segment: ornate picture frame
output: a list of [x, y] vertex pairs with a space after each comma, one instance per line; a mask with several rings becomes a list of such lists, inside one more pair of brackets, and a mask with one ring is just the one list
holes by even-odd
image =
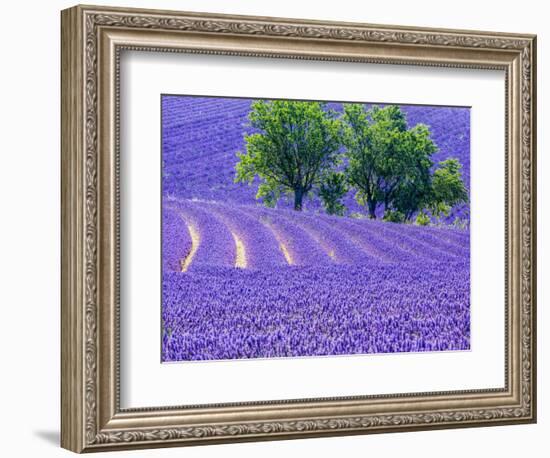
[[[62, 249], [61, 358], [62, 364], [61, 447], [77, 452], [84, 452], [245, 441], [526, 423], [536, 422], [536, 37], [532, 35], [406, 27], [87, 6], [76, 6], [62, 12], [62, 98], [61, 102], [62, 128]], [[120, 263], [119, 240], [120, 56], [122, 51], [189, 53], [496, 70], [505, 71], [505, 165], [505, 300], [505, 388], [366, 396], [331, 397], [297, 400], [132, 409], [120, 408], [119, 298]]]

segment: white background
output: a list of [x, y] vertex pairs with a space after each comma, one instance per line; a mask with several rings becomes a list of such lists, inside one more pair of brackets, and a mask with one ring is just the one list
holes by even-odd
[[[0, 336], [2, 340], [1, 416], [3, 435], [2, 456], [69, 456], [69, 452], [58, 449], [59, 399], [59, 15], [59, 10], [73, 3], [52, 0], [48, 2], [9, 3], [4, 5], [1, 32], [2, 66], [0, 91], [1, 135], [0, 199], [2, 214], [0, 245], [2, 287], [0, 291], [2, 314]], [[545, 392], [548, 386], [548, 339], [544, 334], [550, 327], [545, 279], [548, 275], [547, 259], [550, 255], [545, 237], [550, 220], [548, 187], [541, 178], [550, 172], [548, 160], [543, 153], [549, 146], [542, 126], [548, 125], [550, 97], [544, 83], [549, 77], [547, 58], [544, 54], [546, 40], [550, 40], [544, 1], [468, 1], [454, 2], [402, 1], [366, 3], [349, 0], [333, 2], [282, 0], [267, 2], [248, 0], [229, 2], [209, 0], [191, 1], [117, 1], [119, 5], [367, 22], [538, 33], [539, 39], [539, 107], [538, 116], [539, 132], [539, 250], [539, 424], [531, 425], [306, 440], [131, 452], [120, 452], [128, 456], [250, 457], [265, 456], [398, 456], [421, 457], [440, 456], [455, 457], [489, 455], [502, 457], [545, 456], [542, 448], [548, 445], [550, 399]]]
[[[133, 52], [121, 58], [121, 178], [122, 226], [121, 249], [121, 407], [140, 407], [399, 393], [445, 391], [504, 387], [504, 102], [504, 72], [496, 71], [324, 62]], [[395, 103], [416, 103], [471, 106], [471, 277], [471, 351], [248, 360], [160, 364], [159, 312], [160, 308], [160, 218], [151, 216], [160, 214], [160, 93], [182, 93], [192, 94], [364, 101]]]

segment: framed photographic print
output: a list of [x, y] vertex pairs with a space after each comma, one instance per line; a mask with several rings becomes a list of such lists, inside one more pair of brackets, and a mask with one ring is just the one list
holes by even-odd
[[536, 37], [529, 35], [100, 7], [78, 6], [62, 11], [62, 447], [79, 452], [534, 422], [536, 418], [536, 182]]

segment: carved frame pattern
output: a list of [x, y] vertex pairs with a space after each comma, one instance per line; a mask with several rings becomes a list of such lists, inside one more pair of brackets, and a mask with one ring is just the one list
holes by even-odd
[[[81, 301], [67, 297], [62, 306], [64, 330], [62, 359], [66, 398], [63, 402], [62, 445], [75, 451], [86, 451], [205, 442], [211, 439], [218, 441], [287, 438], [291, 437], [417, 429], [534, 421], [536, 408], [535, 395], [535, 250], [535, 99], [535, 37], [474, 32], [429, 30], [356, 24], [341, 24], [275, 19], [89, 7], [75, 7], [64, 12], [63, 24], [66, 29], [64, 59], [64, 90], [67, 94], [63, 107], [65, 115], [63, 157], [69, 165], [63, 172], [68, 192], [81, 192], [81, 199], [76, 201], [64, 194], [63, 209], [69, 221], [63, 229], [64, 270], [76, 273], [65, 277], [64, 287], [78, 292], [77, 281], [82, 287]], [[100, 272], [102, 268], [98, 260], [100, 226], [99, 221], [98, 157], [100, 102], [98, 87], [100, 71], [99, 40], [102, 31], [114, 29], [182, 33], [182, 45], [177, 48], [153, 46], [135, 48], [149, 51], [206, 52], [185, 49], [185, 33], [238, 37], [290, 38], [304, 40], [411, 46], [427, 49], [474, 49], [510, 55], [519, 63], [519, 98], [521, 122], [520, 143], [520, 209], [521, 229], [518, 249], [521, 254], [515, 271], [520, 273], [520, 340], [519, 404], [483, 408], [456, 407], [434, 411], [379, 413], [318, 418], [295, 418], [266, 421], [251, 421], [141, 428], [105, 427], [99, 413], [102, 389], [98, 371], [100, 346], [98, 342]], [[325, 57], [294, 53], [214, 50], [213, 53], [260, 56], [377, 62], [403, 64], [456, 66], [478, 68], [510, 68], [497, 61], [456, 62], [410, 59], [404, 54], [401, 58], [332, 56]], [[69, 336], [68, 326], [77, 326], [81, 341]], [[82, 249], [80, 257], [71, 258], [67, 251]], [[115, 413], [119, 412], [118, 390], [113, 402]], [[132, 48], [131, 44], [117, 43], [117, 52], [124, 47]], [[69, 173], [82, 174], [80, 181], [69, 177]], [[65, 348], [72, 345], [80, 346], [81, 352]], [[78, 130], [81, 136], [69, 134], [68, 129]], [[79, 154], [80, 147], [83, 160], [68, 157]], [[80, 426], [75, 428], [66, 425], [74, 421]], [[75, 44], [66, 44], [68, 39], [77, 40]], [[82, 244], [75, 247], [75, 240]]]

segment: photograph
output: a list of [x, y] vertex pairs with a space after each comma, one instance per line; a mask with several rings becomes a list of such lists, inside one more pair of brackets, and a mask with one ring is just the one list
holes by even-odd
[[373, 102], [243, 98], [195, 95], [161, 94], [162, 188], [161, 194], [162, 288], [161, 309], [162, 362], [203, 361], [470, 350], [470, 107], [417, 105]]

